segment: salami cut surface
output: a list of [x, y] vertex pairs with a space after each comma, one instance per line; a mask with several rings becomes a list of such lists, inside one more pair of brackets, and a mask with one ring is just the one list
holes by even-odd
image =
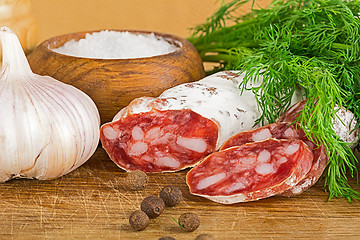
[[204, 197], [218, 203], [229, 204], [252, 201], [276, 195], [285, 191], [297, 185], [306, 175], [310, 169], [313, 161], [313, 155], [311, 149], [302, 141], [298, 139], [282, 139], [280, 140], [271, 138], [263, 141], [248, 143], [244, 145], [232, 147], [213, 153], [207, 157], [198, 165], [189, 171], [186, 177], [187, 183], [192, 194]]
[[128, 171], [135, 170], [141, 170], [147, 172], [159, 172], [176, 171], [196, 165], [203, 158], [216, 150], [231, 136], [239, 132], [253, 129], [255, 121], [261, 114], [257, 107], [255, 97], [251, 90], [245, 90], [242, 94], [238, 87], [244, 76], [236, 74], [238, 72], [228, 71], [214, 74], [196, 82], [183, 84], [167, 90], [161, 94], [158, 98], [144, 97], [133, 100], [129, 105], [116, 114], [112, 122], [104, 124], [101, 128], [100, 140], [109, 157], [120, 167]]
[[106, 125], [101, 132], [103, 141], [102, 142], [103, 146], [107, 151], [110, 157], [118, 161], [117, 163], [124, 168], [128, 170], [133, 170], [140, 169], [146, 172], [153, 172], [177, 170], [193, 165], [205, 156], [211, 153], [215, 150], [218, 134], [218, 126], [211, 120], [204, 118], [190, 110], [173, 110], [163, 111], [153, 110], [155, 111], [135, 114]]
[[299, 124], [288, 122], [282, 122], [278, 123], [274, 123], [252, 130], [242, 132], [233, 136], [226, 141], [221, 147], [222, 150], [228, 148], [235, 146], [239, 146], [248, 143], [252, 142], [261, 141], [269, 138], [284, 139], [299, 139], [306, 143], [312, 151], [314, 156], [312, 165], [310, 170], [304, 178], [297, 185], [290, 189], [280, 194], [286, 196], [298, 195], [307, 189], [312, 186], [318, 181], [322, 174], [325, 169], [328, 162], [328, 155], [326, 154], [325, 147], [321, 144], [318, 145], [308, 139], [305, 133], [302, 129]]

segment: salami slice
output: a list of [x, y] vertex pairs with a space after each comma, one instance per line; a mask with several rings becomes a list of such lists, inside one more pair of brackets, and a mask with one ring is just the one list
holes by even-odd
[[309, 141], [305, 133], [298, 124], [293, 124], [290, 122], [281, 122], [279, 123], [275, 123], [269, 124], [259, 128], [254, 129], [247, 131], [241, 132], [231, 137], [221, 146], [220, 150], [235, 146], [239, 146], [251, 142], [255, 142], [264, 140], [269, 138], [284, 139], [300, 139], [307, 143], [311, 148], [315, 148], [314, 144]]
[[255, 97], [252, 91], [248, 90], [241, 94], [238, 87], [244, 75], [237, 75], [237, 72], [228, 71], [215, 74], [196, 82], [183, 84], [167, 90], [157, 98], [144, 97], [133, 100], [127, 107], [122, 109], [114, 118], [112, 122], [104, 124], [101, 128], [100, 140], [109, 157], [120, 167], [128, 171], [137, 169], [147, 172], [155, 172], [176, 171], [196, 165], [200, 160], [220, 147], [223, 142], [235, 133], [251, 129], [254, 125], [256, 119], [260, 117], [260, 113], [257, 107]]
[[218, 203], [229, 204], [252, 201], [257, 200], [279, 194], [297, 185], [304, 177], [310, 169], [313, 159], [313, 155], [311, 149], [303, 141], [296, 139], [288, 139], [280, 140], [271, 138], [266, 140], [229, 148], [212, 154], [205, 158], [205, 160], [189, 171], [186, 177], [187, 183], [192, 194], [204, 197]]
[[301, 112], [304, 107], [306, 103], [306, 100], [302, 100], [294, 104], [281, 115], [277, 120], [277, 122], [294, 122], [297, 118]]
[[282, 122], [278, 123], [274, 123], [264, 126], [260, 128], [248, 131], [242, 132], [231, 137], [222, 145], [220, 149], [225, 149], [234, 146], [239, 146], [251, 142], [261, 141], [265, 139], [271, 138], [282, 139], [300, 139], [308, 145], [312, 151], [314, 156], [312, 165], [310, 170], [307, 174], [302, 181], [300, 181], [297, 185], [281, 194], [281, 195], [286, 196], [290, 196], [297, 195], [303, 192], [312, 186], [318, 181], [322, 174], [325, 169], [328, 162], [328, 156], [323, 145], [318, 145], [308, 139], [305, 133], [302, 129], [299, 124], [287, 122]]
[[311, 168], [307, 174], [298, 184], [291, 188], [278, 195], [284, 196], [288, 196], [288, 197], [301, 194], [302, 193], [306, 190], [312, 186], [319, 180], [323, 173], [326, 167], [329, 160], [328, 154], [326, 152], [324, 145], [321, 145], [316, 148], [313, 148], [312, 150], [314, 157]]

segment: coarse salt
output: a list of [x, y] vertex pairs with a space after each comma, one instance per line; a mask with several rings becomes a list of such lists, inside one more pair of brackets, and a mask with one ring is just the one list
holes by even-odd
[[[58, 53], [78, 57], [102, 59], [128, 59], [150, 57], [160, 55], [162, 55], [176, 51], [179, 47], [174, 44], [169, 43], [166, 39], [155, 35], [154, 33], [147, 34], [143, 33], [138, 34], [127, 32], [128, 31], [123, 32], [104, 30], [105, 31], [95, 32], [91, 34], [87, 33], [84, 38], [77, 41], [73, 39], [65, 43], [64, 45], [52, 50]], [[176, 44], [180, 45], [182, 43], [179, 42]]]

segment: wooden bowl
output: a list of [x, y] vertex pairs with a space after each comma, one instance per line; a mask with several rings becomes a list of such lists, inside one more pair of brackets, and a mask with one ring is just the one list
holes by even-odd
[[[62, 82], [73, 85], [86, 93], [94, 100], [99, 110], [102, 123], [109, 122], [120, 109], [128, 105], [130, 101], [138, 97], [145, 96], [151, 96], [155, 97], [161, 94], [164, 90], [180, 84], [199, 80], [205, 76], [202, 61], [196, 49], [186, 40], [176, 36], [168, 34], [154, 32], [154, 34], [179, 47], [176, 51], [167, 54], [150, 57], [130, 59], [101, 59], [77, 57], [56, 53], [53, 49], [63, 45], [70, 40], [74, 39], [78, 40], [85, 37], [86, 33], [98, 32], [92, 31], [90, 32], [81, 32], [58, 36], [47, 40], [42, 43], [32, 51], [28, 58], [31, 67], [34, 72], [41, 75], [48, 75]], [[128, 31], [133, 33], [148, 34], [152, 32], [140, 31]], [[116, 31], [126, 31], [124, 30], [113, 30]]]

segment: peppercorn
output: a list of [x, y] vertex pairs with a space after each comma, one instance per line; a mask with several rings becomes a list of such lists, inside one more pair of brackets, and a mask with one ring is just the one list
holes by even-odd
[[160, 197], [154, 196], [149, 196], [144, 199], [141, 204], [141, 210], [147, 214], [149, 218], [155, 218], [159, 216], [163, 211], [165, 207], [165, 203], [164, 202]]
[[149, 218], [147, 215], [147, 214], [140, 210], [136, 210], [131, 214], [129, 218], [129, 222], [133, 229], [137, 230], [138, 231], [143, 230], [148, 226], [149, 222]]
[[139, 170], [134, 170], [136, 171], [129, 172], [125, 178], [124, 183], [125, 188], [136, 191], [144, 188], [148, 180], [147, 174]]
[[195, 239], [196, 240], [215, 240], [214, 236], [210, 234], [202, 234], [198, 235]]
[[162, 237], [157, 240], [176, 240], [176, 239], [170, 236], [164, 236], [166, 237]]
[[185, 231], [191, 232], [197, 229], [200, 225], [200, 221], [199, 216], [195, 213], [189, 212], [183, 214], [179, 217], [178, 222], [182, 227]]
[[182, 193], [179, 188], [178, 188], [175, 186], [165, 186], [160, 192], [159, 196], [162, 198], [165, 203], [166, 206], [168, 206], [172, 207], [178, 204], [182, 198]]

